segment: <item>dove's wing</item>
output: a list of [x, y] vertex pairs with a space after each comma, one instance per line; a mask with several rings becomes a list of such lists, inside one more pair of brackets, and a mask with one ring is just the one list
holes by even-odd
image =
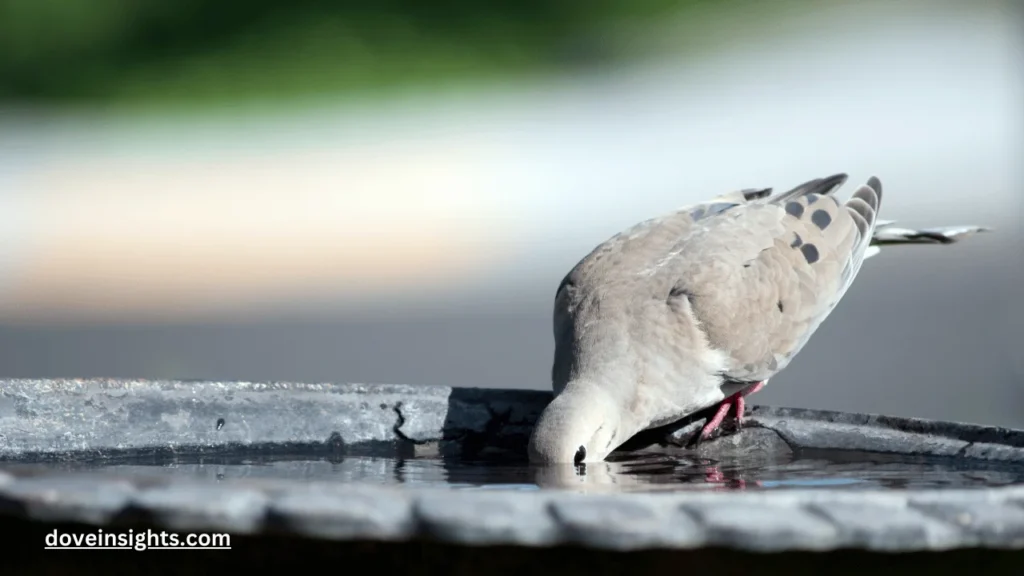
[[[611, 318], [627, 306], [626, 301], [646, 290], [658, 290], [659, 278], [652, 278], [650, 270], [659, 270], [679, 255], [671, 251], [681, 240], [701, 234], [707, 221], [713, 221], [717, 215], [743, 205], [758, 202], [769, 196], [771, 189], [748, 189], [717, 197], [702, 203], [691, 205], [671, 213], [643, 221], [615, 235], [597, 246], [567, 273], [556, 290], [553, 314], [553, 327], [555, 351], [552, 373], [553, 390], [557, 395], [569, 381], [573, 365], [577, 360], [578, 332], [576, 324], [581, 313], [587, 319], [600, 321], [610, 326], [609, 330], [622, 330], [623, 318]], [[590, 307], [581, 312], [578, 306], [588, 293], [617, 291], [617, 299], [621, 305], [608, 308]]]
[[[731, 360], [725, 378], [741, 382], [764, 378], [782, 368], [802, 346], [846, 290], [858, 270], [868, 244], [879, 201], [880, 188], [862, 187], [851, 201], [843, 206], [830, 194], [848, 178], [841, 174], [812, 180], [772, 198], [770, 188], [740, 190], [639, 223], [602, 243], [570, 270], [556, 290], [553, 314], [555, 358], [552, 368], [553, 387], [557, 394], [569, 379], [571, 365], [575, 358], [575, 303], [586, 291], [628, 285], [631, 296], [644, 292], [667, 292], [669, 298], [688, 297], [693, 312], [714, 347], [727, 353]], [[575, 299], [566, 287], [575, 286]]]
[[856, 277], [871, 243], [881, 200], [881, 184], [875, 177], [856, 190], [851, 199], [842, 204], [831, 193], [847, 179], [843, 174], [814, 180], [774, 197], [749, 199], [709, 216], [695, 214], [694, 231], [671, 251], [676, 257], [661, 273], [670, 275], [675, 284], [673, 292], [685, 297], [713, 347], [728, 353], [729, 360], [723, 375], [728, 382], [762, 382], [786, 366], [837, 304]]

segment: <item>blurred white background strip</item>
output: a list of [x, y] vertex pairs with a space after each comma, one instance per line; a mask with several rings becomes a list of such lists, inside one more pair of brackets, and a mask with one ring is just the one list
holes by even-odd
[[261, 120], [154, 120], [151, 124], [89, 117], [25, 121], [12, 114], [0, 127], [0, 274], [0, 320], [25, 321], [78, 317], [111, 320], [146, 317], [171, 320], [223, 314], [250, 315], [308, 300], [391, 305], [494, 282], [514, 292], [515, 286], [556, 285], [561, 275], [592, 246], [623, 227], [686, 203], [741, 187], [793, 185], [810, 178], [846, 170], [856, 183], [876, 173], [885, 185], [884, 217], [911, 225], [978, 224], [1007, 227], [1019, 219], [1024, 89], [1020, 23], [1005, 2], [984, 2], [985, 9], [953, 2], [932, 2], [929, 12], [878, 2], [836, 6], [775, 27], [767, 24], [701, 59], [665, 60], [618, 73], [491, 93], [339, 110], [321, 109]]

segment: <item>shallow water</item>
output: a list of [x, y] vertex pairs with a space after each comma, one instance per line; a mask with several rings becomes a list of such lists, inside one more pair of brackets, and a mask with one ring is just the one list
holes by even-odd
[[613, 461], [580, 466], [533, 467], [519, 463], [461, 461], [437, 458], [396, 459], [359, 456], [328, 459], [300, 455], [264, 457], [209, 457], [169, 460], [150, 459], [118, 464], [80, 463], [15, 464], [0, 462], [0, 469], [15, 473], [37, 471], [89, 472], [122, 476], [164, 476], [195, 480], [270, 479], [309, 482], [325, 482], [428, 486], [478, 490], [532, 490], [556, 488], [614, 492], [652, 492], [698, 490], [774, 490], [795, 488], [889, 489], [982, 488], [1024, 483], [1024, 465], [949, 458], [903, 456], [839, 451], [817, 451], [760, 458], [712, 459], [653, 453], [613, 455]]

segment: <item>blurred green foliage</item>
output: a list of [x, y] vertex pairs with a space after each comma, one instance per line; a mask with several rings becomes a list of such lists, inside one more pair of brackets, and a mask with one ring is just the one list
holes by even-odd
[[0, 0], [0, 100], [30, 102], [139, 102], [228, 100], [252, 96], [277, 97], [441, 83], [454, 78], [478, 78], [613, 60], [617, 51], [601, 40], [602, 29], [625, 22], [652, 22], [668, 12], [712, 1], [699, 0]]

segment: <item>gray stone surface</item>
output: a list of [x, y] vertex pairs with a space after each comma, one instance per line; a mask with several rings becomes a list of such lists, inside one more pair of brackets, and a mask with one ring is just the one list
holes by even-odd
[[1024, 547], [1024, 508], [1010, 503], [977, 502], [969, 504], [938, 501], [930, 504], [922, 504], [915, 506], [923, 512], [958, 527], [962, 534], [967, 532], [979, 545], [1014, 548]]
[[[855, 491], [826, 488], [814, 490], [634, 493], [586, 493], [571, 467], [538, 471], [538, 491], [444, 489], [408, 483], [391, 486], [362, 484], [359, 470], [349, 470], [351, 482], [337, 483], [214, 474], [198, 468], [184, 477], [156, 476], [131, 463], [138, 459], [200, 454], [272, 453], [300, 448], [338, 455], [372, 454], [383, 458], [364, 465], [394, 466], [394, 456], [433, 453], [480, 457], [520, 458], [533, 422], [551, 395], [537, 392], [400, 386], [72, 380], [0, 382], [0, 498], [0, 512], [43, 522], [73, 520], [98, 525], [142, 519], [173, 530], [246, 533], [279, 532], [337, 540], [397, 540], [424, 538], [467, 544], [515, 544], [534, 547], [568, 542], [608, 549], [722, 547], [756, 551], [862, 549], [889, 551], [935, 550], [977, 546], [1024, 548], [1024, 486], [978, 489]], [[690, 455], [750, 459], [770, 453], [824, 448], [1016, 461], [1024, 444], [1021, 431], [951, 423], [755, 406], [742, 432], [700, 445]], [[94, 457], [111, 464], [107, 474], [76, 472], [72, 463]], [[587, 474], [611, 473], [612, 467], [593, 465]], [[287, 466], [336, 466], [329, 462]]]
[[251, 533], [259, 530], [267, 510], [268, 496], [262, 492], [226, 484], [207, 483], [188, 486], [171, 485], [155, 487], [137, 491], [131, 501], [133, 507], [151, 515], [160, 523], [174, 530], [191, 531], [222, 530], [243, 533]]
[[[449, 452], [523, 445], [535, 420], [551, 395], [543, 392], [460, 389], [427, 386], [224, 382], [128, 381], [126, 380], [0, 380], [0, 458], [49, 456], [57, 459], [99, 456], [134, 450], [153, 450], [183, 454], [233, 451], [240, 448], [287, 449], [290, 445], [317, 446], [326, 452], [396, 454], [417, 444], [434, 443], [445, 446]], [[502, 427], [499, 443], [482, 441], [494, 424]]]
[[963, 538], [959, 530], [952, 524], [932, 518], [917, 510], [903, 506], [892, 506], [866, 499], [860, 502], [833, 502], [812, 504], [810, 508], [833, 522], [844, 536], [846, 541], [854, 546], [878, 550], [899, 551], [913, 549], [944, 549], [956, 546]]
[[1010, 446], [986, 442], [979, 442], [977, 443], [972, 443], [963, 450], [962, 455], [967, 457], [990, 460], [1024, 461], [1024, 448], [1017, 446]]
[[98, 481], [84, 481], [80, 478], [59, 476], [12, 480], [8, 483], [0, 482], [0, 499], [14, 507], [22, 507], [26, 515], [37, 520], [50, 521], [71, 521], [98, 524], [105, 523], [129, 505], [136, 488], [130, 482], [113, 479]]
[[296, 486], [271, 500], [268, 509], [273, 524], [286, 531], [314, 537], [341, 539], [397, 540], [413, 534], [415, 525], [411, 501], [408, 495], [371, 487], [331, 486]]
[[[0, 507], [4, 512], [43, 521], [72, 519], [102, 525], [118, 508], [172, 530], [239, 533], [286, 532], [310, 537], [340, 540], [398, 540], [421, 537], [470, 545], [505, 544], [532, 546], [571, 543], [603, 549], [686, 548], [713, 546], [757, 551], [816, 550], [851, 548], [885, 551], [937, 550], [978, 545], [1001, 548], [1024, 548], [1024, 486], [986, 490], [937, 490], [918, 493], [855, 493], [832, 490], [802, 490], [756, 493], [687, 493], [588, 495], [559, 490], [488, 492], [464, 492], [427, 488], [258, 482], [208, 484], [176, 481], [162, 486], [135, 485], [126, 489], [130, 498], [110, 486], [113, 480], [85, 474], [54, 481], [45, 476], [19, 478], [0, 491]], [[87, 494], [102, 495], [94, 499], [80, 497]], [[912, 505], [910, 495], [920, 501]]]
[[766, 428], [749, 427], [738, 434], [720, 437], [713, 442], [698, 445], [694, 451], [698, 456], [723, 458], [766, 459], [793, 453], [793, 449], [777, 431]]
[[[296, 445], [335, 453], [384, 455], [435, 445], [442, 453], [499, 454], [510, 451], [522, 452], [533, 423], [550, 398], [548, 392], [397, 385], [93, 380], [0, 380], [0, 458], [32, 457], [73, 458], [113, 455], [142, 451], [183, 454], [221, 452], [257, 447], [263, 450], [284, 450]], [[774, 430], [790, 447], [865, 450], [911, 454], [962, 455], [995, 460], [1021, 460], [1024, 447], [1024, 432], [998, 428], [882, 416], [753, 406], [746, 425]]]
[[705, 528], [709, 542], [716, 545], [733, 546], [738, 544], [744, 548], [760, 551], [795, 550], [817, 550], [833, 548], [839, 543], [837, 526], [796, 506], [785, 507], [775, 503], [747, 503], [709, 500], [704, 502], [685, 505], [686, 509], [692, 513]]
[[554, 518], [546, 511], [547, 499], [536, 493], [520, 493], [511, 498], [506, 494], [439, 492], [419, 499], [415, 508], [416, 515], [424, 531], [435, 537], [476, 544], [497, 544], [514, 543], [540, 545], [548, 543], [559, 536], [559, 530]]
[[556, 500], [551, 503], [551, 511], [563, 530], [563, 541], [617, 550], [633, 550], [646, 548], [675, 547], [691, 548], [700, 545], [705, 541], [705, 531], [695, 522], [672, 506], [663, 507], [658, 504], [666, 503], [657, 499], [633, 498], [626, 499], [607, 495], [586, 498], [572, 497]]
[[775, 431], [789, 444], [809, 448], [837, 448], [878, 452], [891, 452], [912, 454], [955, 455], [966, 449], [970, 445], [969, 441], [936, 434], [901, 430], [895, 427], [874, 426], [868, 421], [845, 421], [837, 419], [810, 419], [797, 417], [792, 413], [774, 414], [757, 413], [752, 419], [756, 424], [770, 428]]

